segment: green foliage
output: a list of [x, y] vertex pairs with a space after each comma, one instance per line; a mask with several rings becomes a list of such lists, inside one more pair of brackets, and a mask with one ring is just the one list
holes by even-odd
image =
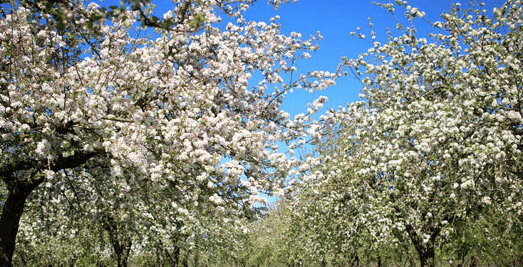
[[203, 13], [199, 13], [195, 15], [193, 20], [190, 21], [189, 24], [190, 27], [196, 30], [198, 30], [203, 26], [205, 21], [206, 21], [205, 16]]

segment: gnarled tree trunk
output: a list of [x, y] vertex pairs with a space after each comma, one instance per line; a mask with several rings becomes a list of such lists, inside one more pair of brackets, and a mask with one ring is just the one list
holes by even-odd
[[19, 227], [20, 219], [24, 209], [25, 203], [28, 197], [35, 188], [44, 181], [44, 177], [38, 178], [33, 175], [22, 177], [13, 176], [9, 177], [2, 177], [3, 181], [6, 183], [8, 191], [8, 195], [3, 207], [0, 219], [0, 267], [8, 267], [12, 266], [12, 259], [15, 249], [16, 241], [16, 237]]
[[18, 231], [20, 219], [24, 209], [27, 198], [36, 187], [45, 181], [45, 177], [40, 171], [47, 169], [55, 172], [64, 169], [77, 167], [83, 164], [96, 155], [104, 153], [100, 151], [86, 152], [79, 151], [72, 156], [64, 157], [60, 156], [51, 162], [42, 162], [32, 159], [20, 160], [4, 166], [0, 170], [0, 177], [6, 185], [8, 190], [8, 196], [3, 206], [2, 213], [0, 217], [0, 267], [8, 267], [12, 266], [12, 258], [15, 250], [16, 238]]

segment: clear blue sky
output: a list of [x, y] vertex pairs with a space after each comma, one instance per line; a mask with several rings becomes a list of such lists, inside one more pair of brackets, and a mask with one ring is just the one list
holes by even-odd
[[[300, 61], [297, 65], [298, 71], [305, 72], [313, 70], [326, 70], [333, 71], [341, 61], [341, 57], [355, 58], [360, 54], [368, 49], [370, 45], [365, 41], [359, 39], [355, 36], [350, 36], [350, 32], [359, 27], [365, 35], [369, 36], [368, 17], [372, 18], [373, 28], [382, 44], [386, 41], [386, 26], [394, 30], [396, 23], [394, 18], [384, 9], [371, 3], [380, 1], [378, 0], [301, 0], [296, 3], [282, 4], [277, 11], [264, 0], [260, 0], [251, 7], [245, 15], [248, 19], [267, 21], [271, 17], [279, 14], [283, 32], [288, 34], [293, 31], [301, 33], [306, 37], [320, 31], [324, 39], [319, 42], [320, 50], [312, 55], [312, 59]], [[356, 100], [361, 86], [351, 75], [338, 80], [336, 85], [314, 93], [299, 91], [287, 95], [283, 108], [292, 115], [306, 112], [307, 105], [321, 95], [327, 96], [329, 100], [325, 106], [335, 108], [340, 105], [345, 105]], [[443, 0], [413, 0], [408, 3], [413, 7], [417, 7], [422, 11], [426, 12], [425, 18], [433, 22], [440, 20], [439, 14], [450, 10], [453, 3], [461, 3], [465, 7], [469, 1]], [[485, 0], [485, 9], [490, 12], [495, 6], [501, 6], [505, 1], [501, 0]], [[417, 28], [421, 34], [426, 34], [431, 30], [428, 23], [417, 19]], [[404, 10], [396, 9], [396, 16], [402, 19]], [[388, 4], [389, 0], [383, 0], [381, 1]]]

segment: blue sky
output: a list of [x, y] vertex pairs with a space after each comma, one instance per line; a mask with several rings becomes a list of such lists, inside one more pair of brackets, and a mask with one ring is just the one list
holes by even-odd
[[[394, 29], [396, 24], [394, 18], [385, 9], [373, 4], [371, 0], [301, 0], [296, 3], [282, 4], [277, 11], [265, 1], [260, 0], [251, 7], [245, 15], [248, 19], [268, 21], [272, 17], [279, 14], [283, 32], [288, 34], [292, 31], [302, 33], [304, 37], [315, 34], [319, 30], [324, 38], [319, 42], [320, 50], [313, 54], [311, 59], [298, 62], [298, 71], [305, 72], [313, 70], [326, 70], [333, 71], [341, 61], [341, 57], [355, 58], [369, 48], [370, 44], [354, 36], [350, 36], [350, 32], [360, 27], [362, 32], [369, 37], [368, 18], [372, 17], [373, 29], [377, 33], [378, 41], [386, 42], [386, 27]], [[321, 95], [327, 96], [329, 100], [322, 111], [323, 112], [329, 107], [343, 106], [356, 100], [361, 88], [360, 84], [351, 76], [347, 76], [338, 80], [336, 85], [323, 90], [312, 93], [301, 91], [295, 91], [287, 96], [282, 108], [292, 115], [306, 112], [307, 105]], [[450, 11], [453, 3], [461, 3], [465, 7], [469, 1], [443, 0], [413, 0], [408, 3], [413, 7], [417, 7], [422, 11], [426, 12], [425, 18], [432, 22], [441, 20], [439, 16], [442, 12]], [[428, 34], [431, 30], [429, 24], [421, 20], [417, 20], [416, 27], [421, 34]], [[501, 0], [485, 0], [485, 9], [490, 12], [495, 6], [501, 6], [505, 1]], [[402, 19], [404, 10], [396, 9], [396, 16]], [[389, 0], [383, 0], [381, 1], [388, 4]]]

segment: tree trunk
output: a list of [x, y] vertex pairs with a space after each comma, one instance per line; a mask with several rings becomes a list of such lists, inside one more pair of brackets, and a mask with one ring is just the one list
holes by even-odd
[[12, 267], [12, 259], [15, 249], [17, 231], [18, 233], [20, 219], [24, 209], [27, 198], [36, 187], [44, 181], [43, 176], [35, 180], [32, 174], [30, 177], [2, 177], [4, 181], [7, 185], [8, 193], [7, 199], [3, 205], [2, 213], [0, 219], [0, 267]]
[[418, 253], [420, 258], [420, 263], [422, 267], [431, 267], [435, 266], [434, 263], [434, 256], [435, 258], [434, 247], [431, 245], [426, 244], [429, 246], [425, 246], [425, 248], [420, 251], [418, 249]]
[[112, 217], [108, 216], [103, 223], [106, 231], [108, 232], [110, 240], [116, 254], [118, 267], [127, 267], [128, 259], [131, 250], [132, 242], [130, 238], [123, 233], [119, 233], [116, 223]]
[[124, 241], [120, 244], [113, 244], [117, 258], [117, 261], [118, 267], [127, 267], [128, 259], [129, 256], [132, 243], [130, 240], [126, 240], [128, 241]]
[[407, 224], [406, 226], [406, 230], [415, 248], [418, 253], [420, 260], [421, 267], [435, 267], [434, 257], [435, 259], [435, 250], [434, 246], [436, 237], [441, 229], [437, 228], [432, 230], [432, 234], [427, 242], [423, 242], [422, 238], [418, 235], [412, 226]]
[[174, 265], [172, 266], [178, 267], [180, 263], [180, 248], [179, 246], [175, 246], [174, 249], [173, 254], [174, 252], [174, 257], [173, 261]]
[[172, 261], [173, 265], [171, 266], [176, 267], [180, 266], [179, 265], [180, 251], [181, 250], [179, 246], [175, 246], [174, 248], [173, 255], [170, 257]]
[[118, 267], [127, 267], [128, 258], [130, 253], [132, 242], [133, 241], [127, 240], [121, 243], [119, 251], [116, 251], [118, 262]]
[[352, 263], [351, 266], [354, 267], [359, 267], [359, 258], [357, 252], [352, 259]]

